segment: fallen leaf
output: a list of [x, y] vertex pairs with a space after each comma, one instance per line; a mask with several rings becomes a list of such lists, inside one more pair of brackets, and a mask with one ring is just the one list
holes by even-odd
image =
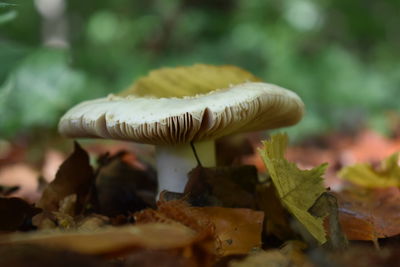
[[290, 258], [287, 257], [281, 253], [278, 249], [274, 249], [274, 250], [263, 251], [249, 256], [244, 259], [240, 261], [234, 260], [230, 262], [229, 267], [257, 267], [290, 266]]
[[273, 235], [283, 241], [295, 238], [295, 234], [291, 228], [289, 219], [291, 219], [286, 209], [283, 207], [281, 202], [274, 187], [271, 183], [265, 183], [257, 185], [257, 193], [256, 195], [258, 208], [264, 212], [265, 216], [264, 222], [265, 234], [268, 236]]
[[41, 209], [35, 207], [22, 199], [18, 198], [0, 198], [0, 213], [1, 217], [0, 224], [0, 231], [8, 231], [25, 230], [29, 230], [33, 228], [31, 224], [31, 220], [34, 215], [40, 213]]
[[391, 187], [395, 186], [400, 187], [400, 176], [399, 153], [395, 153], [381, 162], [380, 166], [378, 168], [374, 168], [371, 164], [367, 163], [361, 163], [346, 167], [342, 169], [339, 173], [340, 177], [360, 186], [372, 188], [376, 188]]
[[394, 236], [400, 234], [400, 189], [396, 187], [383, 189], [370, 189], [359, 187], [352, 187], [347, 190], [335, 193], [338, 200], [339, 206], [340, 223], [348, 239], [353, 240], [376, 240], [379, 238], [384, 238]]
[[131, 87], [119, 94], [119, 95], [124, 96], [133, 94], [140, 96], [171, 97], [176, 97], [193, 96], [199, 94], [204, 94], [217, 89], [227, 88], [230, 86], [252, 81], [259, 81], [261, 80], [248, 72], [238, 67], [231, 65], [217, 66], [201, 64], [195, 64], [197, 65], [186, 67], [164, 68], [157, 70], [151, 71], [149, 75], [141, 78], [134, 83]]
[[45, 151], [41, 173], [42, 178], [48, 183], [50, 183], [56, 176], [58, 170], [61, 165], [65, 160], [65, 155], [61, 152], [57, 150], [53, 149], [47, 149], [47, 151]]
[[23, 244], [41, 245], [46, 247], [62, 249], [78, 252], [84, 254], [95, 255], [112, 256], [123, 255], [139, 249], [159, 250], [178, 249], [184, 249], [193, 245], [196, 239], [196, 233], [192, 230], [181, 225], [173, 225], [157, 223], [150, 223], [131, 226], [117, 227], [108, 227], [94, 232], [72, 231], [39, 231], [28, 233], [19, 233], [4, 235], [0, 236], [0, 247], [5, 246]]
[[219, 252], [222, 255], [249, 253], [252, 249], [261, 247], [261, 238], [264, 213], [259, 211], [255, 211], [250, 209], [238, 209], [240, 208], [233, 209], [218, 207], [201, 207], [203, 208], [196, 207], [199, 211], [212, 222], [215, 227], [215, 234], [220, 243]]
[[326, 163], [310, 170], [301, 170], [293, 163], [288, 162], [284, 157], [284, 153], [288, 142], [288, 137], [284, 134], [277, 134], [272, 136], [270, 140], [263, 142], [264, 148], [259, 150], [270, 175], [274, 185], [283, 204], [288, 210], [310, 233], [319, 243], [324, 243], [326, 240], [323, 224], [323, 218], [313, 216], [308, 212], [309, 208], [313, 205], [319, 196], [326, 191], [323, 185], [323, 180], [322, 176], [327, 166]]
[[107, 262], [105, 262], [98, 258], [93, 256], [80, 254], [75, 252], [67, 251], [53, 248], [49, 246], [27, 245], [14, 245], [10, 246], [4, 246], [0, 247], [0, 266], [27, 267], [39, 267], [48, 266], [67, 267], [74, 266], [97, 267], [110, 267], [114, 266]]
[[345, 250], [348, 246], [348, 242], [347, 238], [342, 230], [339, 220], [339, 210], [337, 200], [335, 196], [331, 193], [325, 192], [318, 198], [314, 204], [308, 211], [313, 215], [319, 217], [323, 217], [328, 216], [328, 220], [324, 222], [327, 223], [329, 247], [332, 249]]
[[136, 168], [129, 164], [124, 162], [124, 158], [130, 153], [120, 152], [113, 156], [106, 155], [101, 157], [99, 161], [101, 164], [97, 172], [96, 179], [96, 190], [98, 202], [98, 208], [96, 212], [109, 216], [114, 216], [122, 214], [129, 214], [133, 212], [141, 210], [148, 207], [154, 207], [157, 188], [157, 184], [155, 174], [149, 170], [144, 170]]
[[264, 214], [260, 211], [256, 211], [248, 209], [240, 209], [217, 207], [192, 207], [180, 199], [167, 202], [159, 202], [157, 211], [148, 209], [135, 214], [135, 218], [138, 223], [159, 222], [170, 224], [182, 224], [192, 229], [198, 233], [199, 239], [206, 240], [212, 239], [214, 243], [212, 250], [222, 256], [234, 254], [248, 253], [251, 249], [261, 246], [261, 241], [262, 225]]
[[77, 201], [76, 212], [78, 213], [82, 211], [87, 200], [88, 194], [94, 182], [94, 177], [93, 170], [89, 163], [89, 157], [85, 151], [75, 141], [75, 147], [74, 151], [60, 167], [56, 175], [56, 177], [45, 189], [40, 200], [37, 204], [37, 206], [47, 211], [58, 211], [60, 202], [62, 200], [68, 195], [77, 194]]
[[390, 247], [386, 247], [379, 249], [379, 250], [371, 246], [365, 245], [353, 245], [344, 251], [335, 251], [331, 252], [320, 249], [311, 252], [309, 257], [314, 264], [314, 266], [349, 266], [354, 267], [377, 266], [399, 266], [400, 259], [399, 248], [398, 246]]
[[256, 208], [255, 189], [257, 182], [257, 169], [253, 166], [242, 166], [220, 167], [207, 168], [200, 166], [198, 166], [188, 174], [189, 178], [184, 191], [184, 195], [187, 195], [187, 201], [194, 206], [220, 206], [236, 208]]
[[124, 262], [123, 267], [134, 267], [138, 266], [143, 267], [155, 267], [153, 266], [162, 267], [202, 267], [201, 265], [197, 264], [197, 262], [191, 259], [182, 256], [176, 253], [172, 253], [171, 251], [149, 250], [139, 250], [139, 251], [129, 254]]

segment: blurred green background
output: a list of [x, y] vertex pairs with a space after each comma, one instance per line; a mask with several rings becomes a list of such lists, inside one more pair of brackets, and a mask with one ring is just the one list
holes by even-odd
[[0, 0], [0, 137], [10, 139], [45, 131], [55, 133], [58, 120], [64, 111], [81, 100], [104, 96], [125, 88], [137, 78], [146, 74], [149, 70], [163, 66], [189, 65], [194, 63], [233, 64], [247, 69], [267, 81], [296, 91], [306, 103], [307, 115], [299, 125], [290, 129], [290, 134], [296, 138], [337, 130], [351, 130], [362, 125], [368, 125], [383, 132], [387, 130], [386, 111], [400, 111], [400, 33], [400, 0], [377, 1], [373, 0], [234, 0], [150, 0], [146, 1], [116, 0], [83, 1], [79, 0], [17, 0], [5, 2]]

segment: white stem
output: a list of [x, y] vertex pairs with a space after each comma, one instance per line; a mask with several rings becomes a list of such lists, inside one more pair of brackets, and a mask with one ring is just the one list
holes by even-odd
[[[156, 146], [156, 160], [158, 176], [158, 192], [165, 190], [176, 192], [183, 192], [185, 186], [188, 180], [187, 173], [197, 166], [197, 161], [189, 143], [184, 145], [166, 146]], [[214, 141], [207, 141], [203, 142], [193, 143], [202, 166], [207, 167], [212, 167], [216, 165], [215, 154], [215, 146]]]

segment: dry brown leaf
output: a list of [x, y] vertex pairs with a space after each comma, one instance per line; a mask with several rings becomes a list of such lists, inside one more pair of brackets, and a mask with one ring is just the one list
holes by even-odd
[[41, 198], [37, 204], [37, 206], [47, 211], [58, 211], [60, 202], [62, 200], [67, 196], [74, 194], [77, 194], [77, 212], [81, 211], [87, 199], [86, 199], [90, 189], [94, 181], [94, 177], [93, 170], [89, 163], [89, 157], [85, 151], [75, 141], [75, 147], [74, 151], [60, 167], [56, 175], [56, 177], [45, 189]]
[[179, 223], [187, 226], [194, 230], [198, 233], [199, 239], [206, 240], [213, 240], [214, 244], [212, 250], [222, 256], [234, 254], [248, 253], [251, 249], [261, 246], [261, 240], [262, 224], [264, 216], [263, 212], [246, 209], [240, 209], [216, 207], [191, 207], [183, 201], [179, 200], [165, 202], [158, 203], [158, 210], [145, 210], [135, 214], [135, 218], [139, 223], [154, 222], [161, 222], [169, 224], [175, 224]]
[[1, 215], [0, 224], [0, 231], [4, 231], [27, 230], [33, 227], [30, 222], [32, 217], [41, 211], [40, 209], [36, 208], [22, 199], [16, 198], [0, 198], [0, 217]]
[[138, 267], [136, 266], [145, 267], [153, 267], [155, 266], [160, 267], [204, 267], [200, 265], [195, 261], [182, 256], [176, 253], [170, 251], [150, 250], [141, 250], [130, 254], [125, 261], [123, 267]]
[[348, 239], [353, 240], [375, 240], [379, 238], [391, 237], [400, 234], [400, 190], [397, 188], [390, 188], [377, 190], [358, 187], [352, 187], [352, 188], [342, 192], [335, 193], [339, 204], [339, 217], [343, 230], [346, 234]]
[[110, 267], [115, 266], [97, 257], [89, 255], [85, 255], [74, 252], [57, 249], [49, 247], [30, 245], [15, 245], [11, 246], [0, 246], [0, 266], [9, 267], [50, 267], [54, 266], [61, 267], [81, 266], [90, 267]]
[[149, 207], [154, 207], [157, 188], [157, 184], [155, 174], [149, 170], [142, 170], [126, 162], [125, 158], [133, 155], [122, 151], [112, 156], [104, 155], [99, 159], [100, 166], [97, 172], [96, 181], [96, 189], [98, 202], [98, 206], [95, 212], [110, 216], [116, 216], [121, 214], [125, 215]]
[[71, 231], [64, 232], [56, 231], [51, 232], [47, 231], [46, 232], [40, 231], [29, 233], [19, 233], [0, 236], [0, 246], [23, 244], [43, 245], [49, 247], [70, 250], [84, 254], [113, 256], [125, 254], [138, 249], [160, 250], [177, 249], [184, 249], [193, 245], [196, 239], [196, 233], [192, 230], [181, 225], [174, 225], [155, 223], [121, 227], [109, 227], [93, 232]]
[[215, 234], [220, 243], [219, 249], [219, 253], [223, 255], [240, 254], [249, 253], [252, 249], [261, 247], [261, 238], [264, 213], [260, 211], [256, 211], [249, 209], [243, 209], [235, 208], [237, 209], [217, 207], [200, 207], [195, 208], [198, 210], [214, 224], [215, 228]]
[[282, 240], [288, 240], [294, 238], [296, 235], [291, 228], [290, 223], [290, 218], [289, 214], [282, 205], [282, 204], [273, 185], [270, 183], [265, 183], [257, 185], [257, 203], [260, 210], [264, 211], [265, 215], [264, 223], [265, 233], [268, 235], [273, 235]]
[[257, 169], [253, 166], [246, 165], [242, 166], [219, 167], [207, 168], [198, 166], [189, 172], [189, 178], [183, 194], [188, 195], [187, 201], [194, 206], [219, 206], [235, 208], [256, 208], [255, 189], [257, 182]]

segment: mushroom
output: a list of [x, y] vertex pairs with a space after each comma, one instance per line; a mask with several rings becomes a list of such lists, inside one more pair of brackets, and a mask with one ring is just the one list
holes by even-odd
[[[199, 158], [203, 166], [215, 166], [215, 151], [214, 140], [220, 137], [236, 133], [271, 129], [296, 124], [301, 118], [305, 107], [298, 95], [293, 92], [275, 85], [260, 82], [248, 72], [232, 66], [223, 66], [195, 65], [191, 67], [166, 68], [151, 72], [150, 75], [137, 81], [133, 87], [117, 95], [111, 95], [107, 97], [83, 102], [70, 109], [61, 119], [59, 125], [59, 132], [63, 135], [74, 138], [89, 137], [124, 140], [156, 145], [156, 161], [158, 176], [159, 192], [163, 190], [182, 192], [187, 181], [187, 173], [197, 165]], [[194, 143], [197, 156], [193, 153], [191, 145]], [[181, 93], [173, 97], [174, 90]], [[159, 92], [163, 97], [154, 97]]]

